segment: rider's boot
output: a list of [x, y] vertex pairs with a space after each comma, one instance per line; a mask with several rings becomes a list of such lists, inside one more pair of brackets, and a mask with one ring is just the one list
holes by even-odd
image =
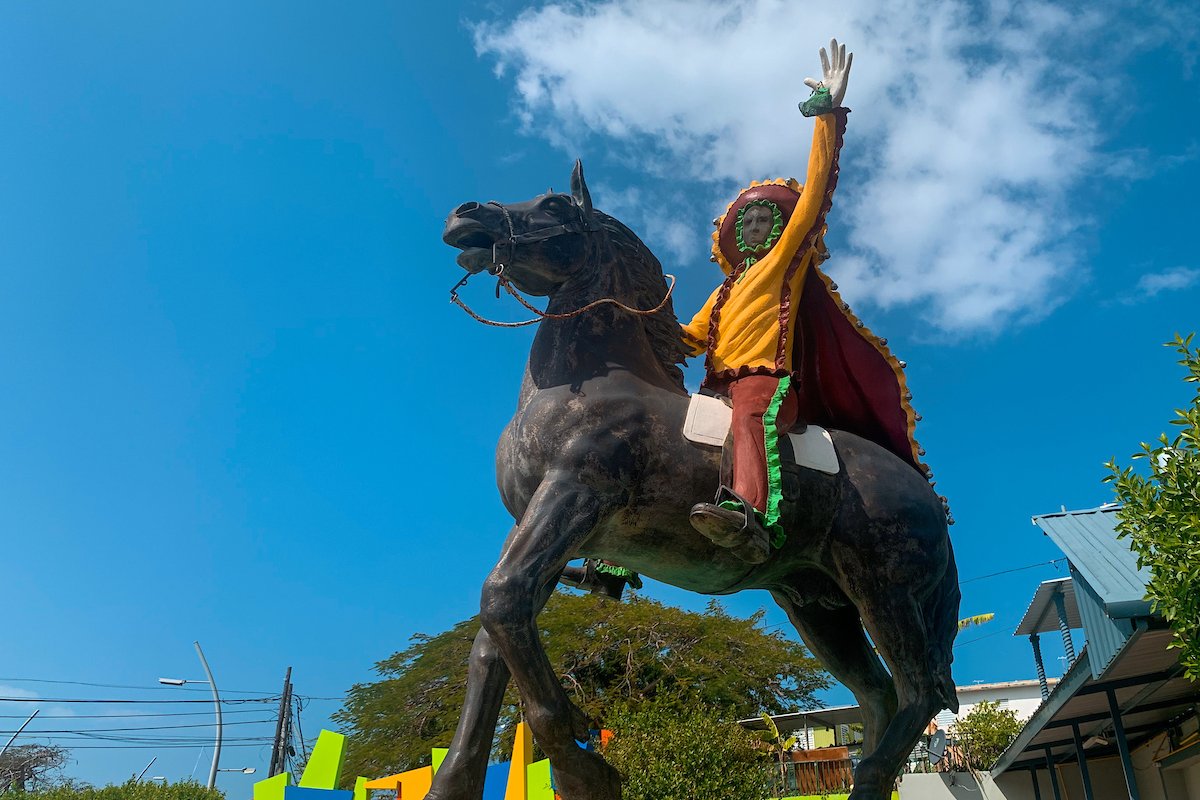
[[730, 550], [737, 557], [750, 564], [762, 564], [771, 554], [770, 534], [762, 524], [761, 514], [739, 495], [724, 486], [719, 490], [715, 503], [697, 503], [690, 511], [690, 522], [695, 529], [715, 544]]
[[586, 591], [620, 601], [625, 587], [629, 580], [626, 576], [598, 569], [599, 562], [594, 559], [585, 559], [583, 567], [577, 567], [569, 565], [565, 567], [559, 579], [561, 583]]

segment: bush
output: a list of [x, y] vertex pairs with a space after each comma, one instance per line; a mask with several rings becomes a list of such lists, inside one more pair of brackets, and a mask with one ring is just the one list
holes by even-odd
[[986, 770], [992, 765], [1014, 740], [1022, 728], [1022, 724], [1017, 718], [1015, 711], [1001, 708], [998, 702], [985, 701], [978, 704], [966, 715], [955, 722], [950, 731], [954, 741], [953, 748], [957, 749], [959, 757], [965, 760], [965, 766], [971, 769]]
[[193, 781], [183, 781], [172, 784], [163, 784], [156, 782], [140, 782], [132, 778], [123, 784], [100, 787], [73, 785], [65, 785], [29, 794], [30, 800], [224, 800], [224, 794], [216, 789], [209, 790], [201, 784]]
[[635, 710], [617, 709], [608, 723], [614, 735], [602, 754], [624, 777], [623, 798], [630, 800], [760, 800], [768, 794], [767, 769], [770, 757], [756, 746], [755, 736], [732, 721], [723, 720], [714, 710], [702, 707], [683, 709], [652, 705]]

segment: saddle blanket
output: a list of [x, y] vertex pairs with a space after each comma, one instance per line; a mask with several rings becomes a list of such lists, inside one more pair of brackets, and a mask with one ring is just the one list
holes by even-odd
[[[724, 399], [695, 393], [691, 398], [684, 425], [684, 437], [691, 441], [720, 448], [724, 446], [731, 425], [732, 410]], [[840, 467], [838, 457], [829, 432], [821, 427], [809, 425], [803, 433], [788, 433], [796, 464], [829, 474], [838, 474]]]

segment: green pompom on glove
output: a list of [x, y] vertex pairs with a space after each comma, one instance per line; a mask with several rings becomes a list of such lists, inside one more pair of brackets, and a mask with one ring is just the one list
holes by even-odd
[[833, 109], [833, 104], [831, 94], [829, 89], [824, 86], [814, 90], [809, 99], [799, 104], [799, 108], [802, 114], [806, 117], [812, 117], [831, 112]]

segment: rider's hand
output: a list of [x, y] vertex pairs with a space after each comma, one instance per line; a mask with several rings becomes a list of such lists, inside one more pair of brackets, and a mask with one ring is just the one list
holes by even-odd
[[839, 45], [836, 39], [831, 39], [829, 53], [822, 47], [819, 53], [823, 70], [823, 81], [818, 81], [812, 78], [805, 78], [804, 83], [815, 91], [822, 86], [829, 90], [833, 107], [840, 107], [845, 94], [850, 70], [853, 58], [853, 53], [847, 54], [845, 44]]

